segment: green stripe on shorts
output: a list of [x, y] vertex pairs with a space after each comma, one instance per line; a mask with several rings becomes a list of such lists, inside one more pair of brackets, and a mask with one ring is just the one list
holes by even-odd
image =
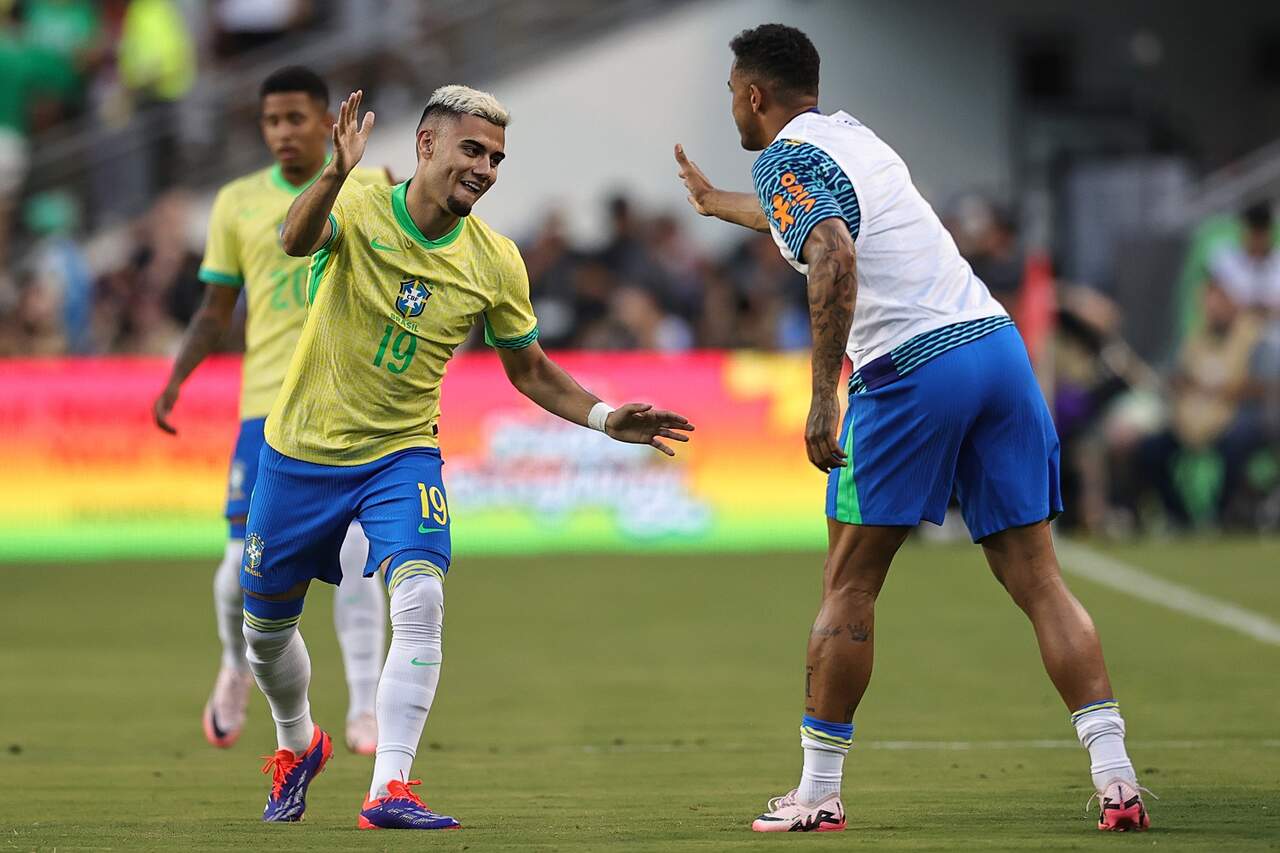
[[844, 447], [846, 458], [846, 465], [839, 470], [837, 486], [836, 507], [836, 520], [844, 523], [862, 524], [862, 517], [854, 472], [855, 465], [854, 446], [854, 435], [855, 425], [852, 413], [849, 413], [849, 426]]

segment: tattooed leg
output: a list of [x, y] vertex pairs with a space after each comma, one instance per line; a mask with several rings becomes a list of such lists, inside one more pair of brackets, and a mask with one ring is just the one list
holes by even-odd
[[825, 567], [822, 604], [810, 634], [807, 659], [805, 709], [808, 715], [832, 722], [850, 722], [868, 684], [872, 670], [874, 638], [874, 604], [895, 554], [907, 536], [909, 528], [846, 525], [829, 519], [829, 550]]

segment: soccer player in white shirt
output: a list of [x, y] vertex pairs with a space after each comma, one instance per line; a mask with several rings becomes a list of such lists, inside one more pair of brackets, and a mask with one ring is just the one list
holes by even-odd
[[[1149, 823], [1124, 744], [1124, 731], [1093, 623], [1061, 579], [1048, 522], [1062, 510], [1058, 479], [1058, 438], [1020, 337], [1007, 314], [968, 266], [895, 152], [848, 113], [822, 114], [818, 109], [819, 56], [811, 41], [795, 28], [769, 23], [738, 35], [730, 44], [735, 56], [729, 79], [733, 114], [744, 149], [762, 152], [753, 168], [755, 194], [725, 192], [714, 187], [677, 145], [680, 173], [696, 211], [773, 235], [784, 258], [807, 276], [813, 341], [811, 406], [804, 435], [810, 462], [828, 475], [827, 502], [829, 537], [821, 607], [810, 634], [801, 738], [804, 760], [800, 784], [753, 821], [754, 831], [839, 831], [846, 826], [840, 788], [844, 758], [853, 740], [853, 716], [871, 677], [875, 601], [894, 557], [912, 527], [924, 520], [940, 523], [954, 491], [973, 540], [982, 545], [991, 569], [1033, 623], [1043, 662], [1090, 756], [1093, 781], [1101, 799], [1100, 830], [1145, 829]], [[845, 354], [854, 364], [847, 412], [839, 434], [836, 386]]]

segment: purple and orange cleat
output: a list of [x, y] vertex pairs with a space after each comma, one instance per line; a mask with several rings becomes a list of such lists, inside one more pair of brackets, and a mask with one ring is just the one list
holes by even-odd
[[831, 795], [821, 802], [813, 805], [805, 805], [797, 799], [797, 790], [792, 790], [788, 795], [771, 799], [768, 804], [768, 810], [755, 819], [751, 827], [754, 832], [828, 832], [843, 831], [846, 827], [845, 811], [838, 793]]
[[422, 784], [420, 780], [399, 781], [395, 779], [388, 784], [388, 795], [382, 798], [365, 800], [357, 823], [358, 829], [394, 829], [449, 830], [460, 829], [461, 825], [456, 819], [433, 812], [409, 787]]
[[1097, 796], [1101, 805], [1098, 826], [1098, 830], [1119, 832], [1132, 831], [1143, 831], [1149, 828], [1150, 822], [1138, 785], [1122, 779], [1112, 779]]
[[262, 771], [272, 775], [272, 787], [262, 819], [267, 822], [294, 822], [302, 819], [306, 808], [305, 797], [310, 783], [324, 768], [332, 753], [333, 748], [330, 736], [316, 725], [311, 744], [305, 752], [299, 755], [287, 749], [279, 749], [271, 756], [267, 756]]

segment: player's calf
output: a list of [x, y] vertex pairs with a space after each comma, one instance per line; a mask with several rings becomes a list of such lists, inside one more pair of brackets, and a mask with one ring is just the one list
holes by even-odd
[[442, 665], [443, 585], [444, 570], [421, 553], [404, 553], [386, 571], [392, 629], [392, 638], [378, 688], [377, 705], [378, 739], [374, 771], [369, 793], [370, 801], [379, 801], [389, 796], [392, 784], [404, 784], [410, 777], [417, 747], [437, 689]]
[[301, 597], [288, 601], [269, 601], [246, 593], [244, 601], [244, 634], [248, 648], [247, 657], [258, 685], [268, 700], [276, 727], [279, 747], [299, 753], [307, 749], [313, 737], [314, 724], [311, 720], [308, 695], [311, 666], [305, 644], [297, 627], [305, 601]]

